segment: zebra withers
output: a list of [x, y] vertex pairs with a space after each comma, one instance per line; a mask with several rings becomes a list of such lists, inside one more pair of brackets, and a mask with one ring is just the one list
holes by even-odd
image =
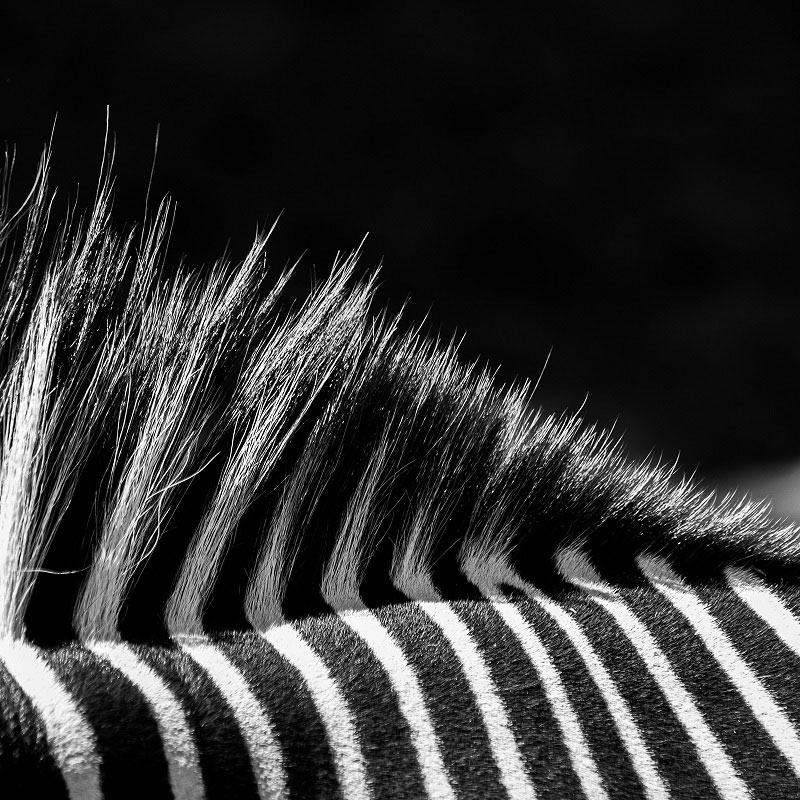
[[661, 466], [630, 464], [609, 437], [570, 418], [544, 418], [532, 409], [529, 386], [497, 387], [488, 372], [459, 363], [454, 351], [369, 310], [374, 280], [354, 280], [356, 254], [337, 263], [330, 276], [296, 307], [281, 301], [289, 274], [268, 279], [261, 236], [241, 264], [219, 263], [208, 276], [166, 267], [163, 247], [171, 212], [166, 203], [142, 230], [118, 234], [110, 223], [110, 181], [102, 180], [90, 215], [50, 233], [46, 156], [39, 182], [18, 212], [0, 203], [3, 291], [0, 315], [0, 708], [0, 788], [5, 796], [234, 798], [331, 797], [353, 798], [792, 797], [800, 795], [800, 631], [796, 529], [775, 524], [762, 506], [705, 496]]

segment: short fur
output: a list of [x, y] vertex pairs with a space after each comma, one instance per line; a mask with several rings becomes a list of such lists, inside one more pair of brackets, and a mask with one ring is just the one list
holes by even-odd
[[174, 638], [222, 629], [267, 629], [276, 622], [338, 608], [416, 598], [470, 595], [462, 566], [474, 574], [511, 564], [523, 577], [551, 569], [554, 550], [579, 542], [624, 567], [642, 550], [669, 554], [698, 570], [742, 561], [767, 569], [795, 570], [799, 549], [797, 529], [773, 521], [764, 505], [703, 494], [666, 467], [630, 464], [607, 435], [588, 429], [576, 418], [545, 418], [531, 410], [530, 387], [497, 385], [488, 371], [460, 363], [453, 348], [429, 341], [417, 330], [401, 334], [398, 320], [369, 313], [375, 279], [354, 280], [357, 253], [341, 261], [299, 307], [286, 308], [280, 297], [289, 274], [268, 280], [262, 235], [240, 264], [219, 263], [207, 275], [164, 265], [164, 244], [172, 214], [168, 202], [140, 230], [121, 234], [111, 224], [111, 181], [106, 167], [90, 214], [79, 220], [72, 215], [52, 233], [46, 154], [35, 187], [18, 211], [8, 208], [8, 156], [0, 208], [0, 250], [3, 280], [0, 320], [0, 638], [27, 636], [38, 643]]

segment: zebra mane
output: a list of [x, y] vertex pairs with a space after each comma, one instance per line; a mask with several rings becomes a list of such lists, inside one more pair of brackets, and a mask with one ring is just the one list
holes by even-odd
[[647, 549], [702, 561], [795, 564], [799, 543], [796, 529], [772, 521], [764, 505], [701, 493], [667, 467], [628, 463], [617, 443], [572, 417], [545, 417], [532, 409], [530, 386], [498, 386], [489, 371], [459, 362], [454, 347], [431, 342], [417, 329], [402, 333], [398, 318], [370, 311], [375, 278], [355, 279], [357, 252], [336, 262], [329, 276], [296, 307], [281, 301], [290, 272], [271, 278], [265, 267], [266, 236], [260, 235], [241, 263], [222, 262], [203, 274], [164, 263], [172, 209], [166, 201], [140, 230], [121, 234], [111, 224], [111, 181], [106, 168], [92, 209], [81, 219], [73, 213], [53, 232], [45, 153], [34, 188], [19, 210], [9, 208], [7, 156], [0, 210], [0, 354], [0, 637], [28, 636], [38, 642], [191, 636], [215, 629], [266, 628], [279, 621], [325, 610], [465, 591], [464, 566], [511, 564], [524, 574], [551, 569], [556, 549], [580, 542], [622, 562]]

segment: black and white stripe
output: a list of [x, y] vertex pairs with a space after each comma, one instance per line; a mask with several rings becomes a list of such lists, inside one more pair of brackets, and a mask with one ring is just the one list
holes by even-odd
[[239, 264], [201, 271], [163, 269], [166, 206], [138, 236], [118, 234], [110, 223], [111, 178], [104, 172], [92, 211], [47, 242], [51, 203], [45, 155], [39, 180], [20, 210], [12, 213], [0, 179], [0, 792], [72, 798], [345, 798], [604, 798], [793, 797], [800, 795], [798, 531], [773, 520], [762, 504], [708, 498], [671, 470], [628, 462], [606, 436], [577, 420], [532, 414], [530, 387], [498, 387], [489, 371], [460, 363], [454, 351], [369, 310], [375, 280], [353, 281], [356, 255], [341, 261], [301, 304], [282, 303], [288, 273], [265, 285], [263, 236]]
[[[155, 797], [221, 797], [226, 785], [228, 797], [590, 797], [694, 797], [705, 791], [723, 798], [792, 797], [800, 791], [796, 765], [799, 702], [786, 707], [773, 690], [775, 674], [791, 681], [800, 667], [796, 646], [800, 622], [778, 589], [741, 567], [727, 570], [724, 582], [695, 584], [662, 558], [640, 557], [640, 582], [620, 586], [603, 577], [584, 552], [572, 549], [557, 554], [563, 590], [546, 592], [507, 570], [484, 570], [483, 600], [415, 601], [374, 610], [364, 608], [278, 625], [263, 633], [179, 643], [171, 647], [134, 647], [121, 643], [43, 651], [20, 641], [2, 644], [3, 699], [15, 706], [3, 708], [6, 748], [14, 718], [34, 723], [39, 735], [19, 740], [19, 762], [55, 767], [64, 779], [59, 792], [73, 799], [123, 797], [132, 790]], [[757, 664], [727, 631], [736, 630], [737, 614], [763, 621], [757, 636], [762, 657]], [[616, 734], [602, 739], [592, 734], [599, 725]], [[674, 633], [681, 617], [687, 622], [679, 637]], [[717, 680], [717, 688], [697, 682]]]

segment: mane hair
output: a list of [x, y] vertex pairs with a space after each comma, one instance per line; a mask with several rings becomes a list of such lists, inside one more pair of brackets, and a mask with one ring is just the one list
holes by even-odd
[[403, 600], [459, 596], [491, 576], [523, 581], [554, 570], [554, 553], [580, 544], [623, 566], [645, 551], [683, 559], [697, 570], [745, 563], [767, 569], [794, 570], [798, 554], [797, 529], [772, 519], [766, 505], [701, 492], [669, 467], [626, 461], [619, 444], [573, 417], [546, 417], [534, 410], [530, 385], [499, 386], [487, 369], [461, 363], [454, 347], [428, 340], [418, 328], [403, 332], [400, 319], [370, 311], [375, 281], [355, 278], [358, 251], [337, 261], [330, 274], [295, 308], [281, 300], [291, 270], [270, 277], [264, 261], [268, 235], [260, 235], [241, 263], [220, 262], [204, 273], [165, 265], [165, 243], [173, 212], [167, 200], [138, 230], [121, 233], [112, 226], [110, 166], [105, 166], [91, 211], [53, 227], [46, 152], [33, 189], [16, 212], [9, 207], [10, 155], [6, 156], [0, 204], [0, 416], [0, 638], [28, 638], [41, 643], [196, 637], [209, 630], [252, 627], [262, 631], [283, 620], [335, 609]]

